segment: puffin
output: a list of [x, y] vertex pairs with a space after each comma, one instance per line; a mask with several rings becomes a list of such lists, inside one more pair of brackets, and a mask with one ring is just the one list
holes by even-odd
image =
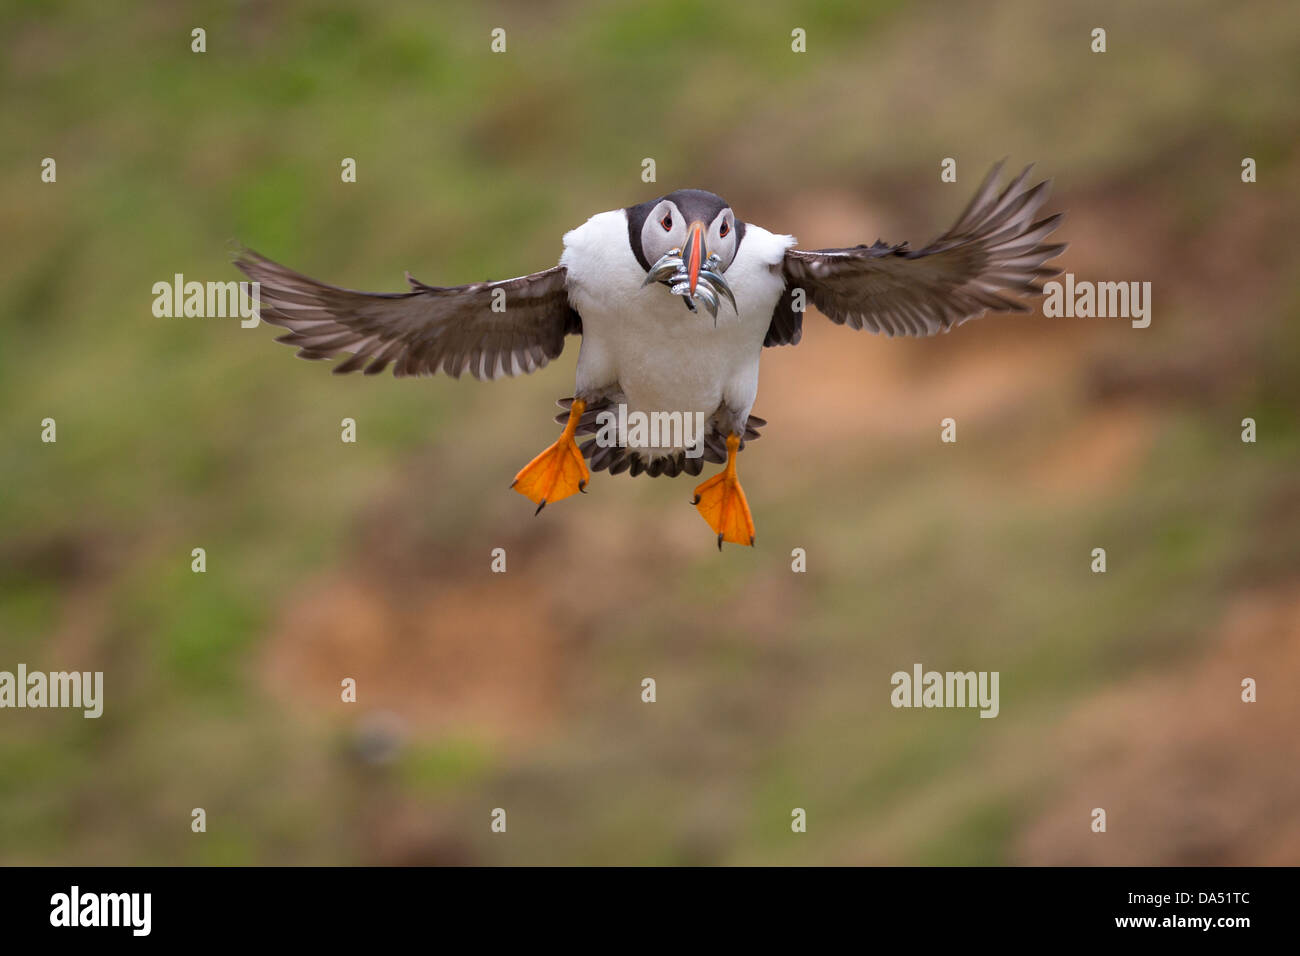
[[884, 242], [817, 250], [797, 249], [795, 239], [743, 220], [718, 194], [685, 188], [628, 207], [599, 213], [565, 235], [558, 265], [515, 278], [453, 286], [432, 286], [407, 275], [408, 291], [372, 293], [331, 286], [294, 271], [240, 246], [234, 264], [259, 287], [259, 318], [288, 332], [275, 340], [296, 347], [301, 358], [318, 360], [347, 355], [332, 371], [376, 375], [391, 366], [396, 377], [442, 374], [488, 380], [536, 372], [561, 354], [569, 337], [580, 337], [573, 395], [559, 400], [561, 435], [518, 472], [511, 486], [541, 509], [587, 489], [592, 472], [655, 476], [700, 475], [707, 462], [724, 467], [695, 487], [691, 502], [716, 535], [716, 544], [754, 545], [756, 526], [737, 472], [737, 455], [768, 423], [752, 414], [764, 349], [799, 344], [808, 304], [835, 324], [889, 336], [934, 336], [988, 312], [1028, 312], [1027, 297], [1043, 294], [1042, 282], [1061, 271], [1045, 264], [1067, 247], [1046, 242], [1064, 213], [1037, 219], [1051, 181], [1026, 186], [1032, 165], [1001, 187], [1002, 161], [994, 166], [951, 228], [922, 248]]

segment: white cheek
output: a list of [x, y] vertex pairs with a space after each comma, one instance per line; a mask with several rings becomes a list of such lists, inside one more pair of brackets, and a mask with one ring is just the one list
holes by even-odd
[[723, 269], [729, 268], [735, 258], [736, 249], [735, 244], [735, 234], [733, 229], [723, 241], [723, 245], [720, 254], [722, 256], [724, 264]]
[[685, 239], [684, 230], [675, 225], [673, 229], [669, 232], [661, 232], [657, 242], [657, 247], [659, 251], [659, 255], [664, 255], [674, 249], [679, 249], [684, 245]]
[[668, 235], [656, 221], [643, 234], [642, 246], [648, 263], [652, 266], [670, 247], [668, 243]]

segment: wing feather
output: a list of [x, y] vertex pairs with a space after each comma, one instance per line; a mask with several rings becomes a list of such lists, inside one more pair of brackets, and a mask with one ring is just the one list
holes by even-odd
[[794, 308], [792, 293], [796, 290], [835, 323], [886, 334], [924, 336], [946, 331], [987, 311], [1030, 311], [1022, 301], [1007, 296], [1042, 294], [1042, 281], [1061, 272], [1043, 264], [1066, 249], [1065, 244], [1046, 245], [1043, 240], [1058, 226], [1064, 214], [1034, 220], [1047, 197], [1049, 180], [1025, 190], [1024, 184], [1033, 166], [1027, 167], [1003, 189], [997, 189], [1002, 163], [995, 165], [952, 228], [921, 250], [911, 250], [906, 242], [894, 246], [882, 242], [842, 249], [788, 250], [783, 264], [787, 287], [774, 312], [764, 345], [796, 344], [801, 338], [802, 315]]
[[[412, 291], [399, 293], [368, 293], [334, 287], [307, 277], [246, 249], [239, 253], [234, 264], [259, 286], [260, 319], [289, 331], [275, 340], [298, 348], [302, 358], [321, 359], [352, 353], [332, 370], [340, 375], [363, 369], [366, 375], [379, 374], [391, 366], [396, 377], [444, 373], [456, 378], [465, 373], [482, 380], [536, 371], [561, 354], [567, 334], [582, 334], [581, 318], [568, 302], [565, 268], [561, 266], [513, 279], [451, 287], [430, 286], [406, 274]], [[504, 293], [504, 311], [493, 311], [498, 289]]]

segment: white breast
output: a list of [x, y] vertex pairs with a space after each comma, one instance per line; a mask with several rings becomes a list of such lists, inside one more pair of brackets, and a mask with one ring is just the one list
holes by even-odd
[[625, 209], [598, 214], [564, 236], [565, 250], [559, 262], [567, 268], [570, 303], [582, 316], [583, 334], [577, 370], [577, 388], [581, 394], [617, 384], [627, 397], [629, 410], [713, 413], [723, 401], [740, 416], [747, 415], [756, 395], [762, 343], [785, 282], [779, 265], [794, 240], [747, 223], [737, 256], [724, 274], [738, 302], [736, 313], [726, 301], [720, 305], [717, 322], [701, 307], [693, 314], [661, 284], [641, 288], [645, 274], [631, 250]]

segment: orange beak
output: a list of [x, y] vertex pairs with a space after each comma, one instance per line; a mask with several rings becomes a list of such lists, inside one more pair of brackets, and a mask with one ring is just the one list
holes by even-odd
[[686, 244], [683, 249], [682, 258], [688, 275], [690, 295], [694, 296], [696, 290], [699, 274], [706, 255], [704, 247], [704, 224], [698, 220], [688, 224]]

